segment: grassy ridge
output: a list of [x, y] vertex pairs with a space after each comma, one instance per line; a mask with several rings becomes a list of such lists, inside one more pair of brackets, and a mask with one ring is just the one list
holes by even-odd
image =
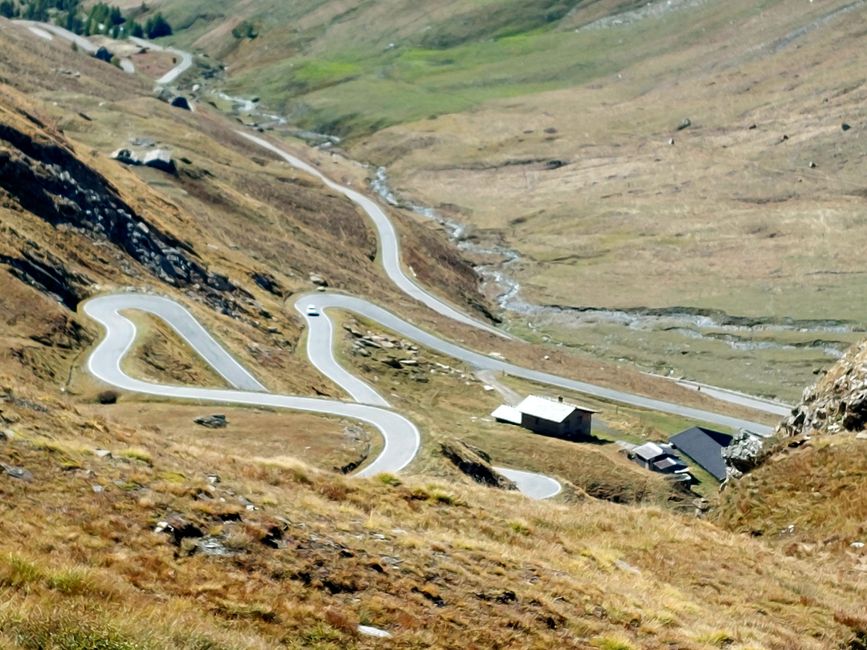
[[[572, 29], [595, 16], [628, 11], [635, 3], [577, 2], [573, 0], [546, 0], [497, 2], [456, 0], [431, 7], [396, 0], [386, 3], [361, 2], [348, 10], [334, 2], [259, 3], [241, 16], [227, 4], [175, 3], [165, 7], [173, 23], [188, 30], [178, 35], [179, 43], [221, 54], [231, 63], [230, 88], [235, 93], [258, 95], [305, 126], [354, 137], [397, 124], [446, 113], [463, 112], [494, 99], [522, 96], [579, 85], [624, 68], [629, 64], [692, 45], [711, 31], [722, 29], [733, 19], [754, 16], [759, 9], [745, 6], [703, 8], [635, 22], [618, 29]], [[257, 26], [259, 38], [239, 45], [224, 26], [243, 18]]]
[[[450, 2], [434, 8], [412, 7], [400, 0], [388, 3], [389, 20], [384, 20], [384, 9], [364, 2], [343, 13], [327, 2], [258, 4], [256, 13], [242, 17], [258, 26], [260, 36], [252, 43], [237, 47], [227, 58], [233, 64], [230, 85], [232, 92], [260, 95], [265, 102], [281, 108], [306, 126], [353, 136], [428, 116], [464, 111], [492, 99], [530, 94], [579, 83], [616, 70], [626, 60], [644, 54], [639, 47], [622, 48], [606, 31], [591, 31], [581, 34], [557, 29], [563, 19], [581, 4], [573, 0], [536, 0], [532, 2]], [[234, 21], [234, 9], [220, 4], [178, 3], [165, 7], [171, 20], [179, 28], [178, 42], [224, 54], [234, 38], [220, 25]]]

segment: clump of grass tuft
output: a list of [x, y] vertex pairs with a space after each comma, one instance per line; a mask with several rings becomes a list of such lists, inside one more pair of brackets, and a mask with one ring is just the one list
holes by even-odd
[[701, 643], [713, 646], [719, 648], [726, 648], [735, 643], [735, 638], [729, 633], [725, 631], [717, 631], [702, 636], [698, 639]]
[[58, 572], [50, 576], [47, 580], [47, 586], [51, 589], [67, 595], [86, 593], [91, 590], [87, 575], [83, 571], [75, 569], [71, 569]]
[[381, 473], [376, 476], [376, 479], [381, 483], [386, 486], [393, 487], [397, 487], [402, 484], [399, 478], [393, 474], [387, 473]]
[[12, 587], [19, 589], [27, 589], [42, 580], [44, 573], [36, 564], [16, 554], [6, 554], [0, 558], [0, 585]]
[[604, 637], [600, 637], [594, 640], [594, 645], [601, 650], [635, 650], [635, 647], [629, 642], [621, 638], [606, 636]]
[[118, 453], [118, 456], [128, 459], [142, 462], [149, 465], [153, 464], [152, 454], [143, 448], [136, 448], [134, 447], [122, 450]]
[[531, 529], [524, 522], [516, 521], [511, 521], [508, 525], [513, 532], [517, 534], [525, 536], [531, 534]]

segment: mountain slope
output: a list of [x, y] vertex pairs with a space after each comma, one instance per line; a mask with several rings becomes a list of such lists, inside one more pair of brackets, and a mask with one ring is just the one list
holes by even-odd
[[[151, 84], [55, 43], [36, 41], [22, 28], [0, 21], [4, 84], [0, 90], [0, 533], [0, 646], [15, 648], [517, 647], [636, 648], [857, 648], [867, 629], [863, 576], [838, 572], [834, 560], [787, 558], [771, 545], [656, 506], [619, 506], [568, 490], [560, 503], [533, 503], [517, 495], [477, 487], [430, 453], [405, 475], [359, 480], [323, 470], [357, 461], [366, 434], [345, 420], [227, 408], [228, 428], [212, 433], [191, 421], [211, 411], [198, 404], [170, 404], [106, 391], [82, 371], [82, 361], [100, 332], [75, 309], [89, 295], [128, 288], [163, 293], [185, 304], [271, 391], [339, 395], [297, 353], [303, 334], [290, 294], [312, 289], [311, 272], [323, 274], [333, 286], [380, 301], [409, 318], [487, 351], [493, 339], [454, 329], [399, 295], [379, 272], [372, 233], [352, 205], [237, 138], [234, 124], [205, 105], [190, 114], [151, 98]], [[400, 226], [425, 281], [463, 305], [478, 302], [473, 274], [442, 236], [407, 219]], [[431, 417], [430, 438], [468, 426], [491, 398], [477, 383], [443, 373], [414, 407]], [[215, 380], [164, 327], [139, 317], [145, 333], [131, 369], [166, 382]], [[501, 344], [510, 357], [704, 403], [701, 394], [583, 359], [516, 343]], [[122, 166], [107, 155], [119, 146], [150, 149], [149, 139], [172, 150], [178, 174]], [[364, 174], [347, 163], [313, 152], [314, 160], [356, 184]], [[406, 377], [374, 371], [393, 392], [405, 390]], [[360, 636], [359, 623], [389, 631], [390, 641]], [[555, 446], [565, 462], [580, 450]]]
[[803, 400], [780, 426], [776, 443], [768, 449], [769, 456], [759, 467], [724, 489], [716, 520], [730, 529], [765, 537], [794, 555], [805, 557], [836, 553], [861, 572], [867, 570], [867, 496], [864, 489], [867, 479], [867, 403], [864, 396], [867, 383], [867, 341], [854, 347], [823, 375], [815, 385], [804, 392]]

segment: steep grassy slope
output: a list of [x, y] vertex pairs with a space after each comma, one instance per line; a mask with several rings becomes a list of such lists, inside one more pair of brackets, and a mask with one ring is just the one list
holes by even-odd
[[[170, 438], [162, 429], [77, 413], [73, 399], [3, 382], [1, 454], [4, 465], [29, 471], [32, 481], [0, 474], [0, 643], [10, 647], [119, 648], [412, 647], [737, 648], [857, 648], [867, 626], [864, 575], [820, 559], [809, 562], [783, 557], [756, 539], [724, 532], [708, 523], [652, 508], [616, 506], [589, 499], [570, 504], [534, 503], [515, 494], [422, 478], [353, 480], [317, 471], [297, 461], [249, 458], [241, 448]], [[390, 630], [391, 641], [368, 640], [354, 632], [358, 622]]]
[[[193, 404], [170, 404], [124, 395], [113, 405], [97, 403], [98, 387], [79, 368], [98, 331], [75, 310], [81, 300], [94, 293], [131, 287], [164, 293], [181, 301], [272, 390], [339, 395], [298, 354], [302, 326], [287, 303], [292, 293], [313, 288], [307, 273], [323, 273], [336, 287], [371, 297], [429, 327], [524, 362], [708, 407], [707, 397], [593, 361], [456, 329], [396, 294], [377, 269], [373, 235], [351, 205], [246, 144], [226, 119], [203, 106], [192, 115], [149, 98], [150, 84], [0, 20], [0, 287], [0, 646], [14, 648], [180, 648], [355, 647], [798, 648], [857, 647], [867, 628], [864, 576], [833, 559], [802, 560], [785, 557], [770, 545], [658, 507], [613, 505], [573, 491], [558, 503], [538, 503], [457, 480], [430, 478], [443, 470], [429, 453], [405, 475], [358, 481], [327, 471], [357, 458], [370, 438], [351, 423], [297, 414], [228, 409], [229, 428], [210, 435], [190, 422], [204, 410]], [[403, 219], [399, 225], [416, 260], [433, 259], [419, 274], [456, 302], [477, 302], [473, 275], [440, 235]], [[133, 362], [135, 371], [171, 381], [215, 381], [161, 325], [142, 318], [147, 333]], [[173, 150], [179, 175], [122, 167], [105, 154], [149, 137]], [[477, 385], [443, 379], [439, 386], [461, 396], [455, 409], [444, 409], [437, 436], [491, 400]], [[359, 170], [319, 153], [313, 160], [356, 183]], [[385, 628], [395, 636], [386, 642], [357, 635], [359, 622]]]
[[861, 571], [867, 569], [867, 432], [867, 341], [854, 347], [809, 389], [793, 413], [779, 428], [778, 435], [769, 457], [763, 464], [724, 490], [716, 520], [730, 529], [765, 537], [793, 555], [807, 557], [836, 554], [845, 558]]

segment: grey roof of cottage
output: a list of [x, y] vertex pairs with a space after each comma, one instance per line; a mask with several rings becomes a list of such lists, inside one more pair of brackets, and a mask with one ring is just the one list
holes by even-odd
[[633, 449], [631, 453], [643, 460], [650, 461], [666, 454], [665, 450], [658, 444], [653, 442], [647, 442]]
[[670, 438], [669, 442], [718, 480], [723, 481], [726, 477], [726, 465], [722, 455], [722, 449], [728, 446], [732, 440], [732, 436], [724, 433], [696, 426], [679, 433]]
[[503, 404], [497, 407], [490, 415], [499, 421], [520, 425], [521, 423], [521, 412], [515, 407]]
[[653, 462], [653, 466], [657, 469], [661, 471], [674, 467], [686, 467], [682, 461], [676, 457], [667, 454], [666, 456]]
[[554, 400], [543, 397], [531, 395], [525, 398], [516, 408], [522, 413], [553, 422], [562, 422], [576, 410], [591, 413], [597, 412], [592, 409], [564, 402]]

